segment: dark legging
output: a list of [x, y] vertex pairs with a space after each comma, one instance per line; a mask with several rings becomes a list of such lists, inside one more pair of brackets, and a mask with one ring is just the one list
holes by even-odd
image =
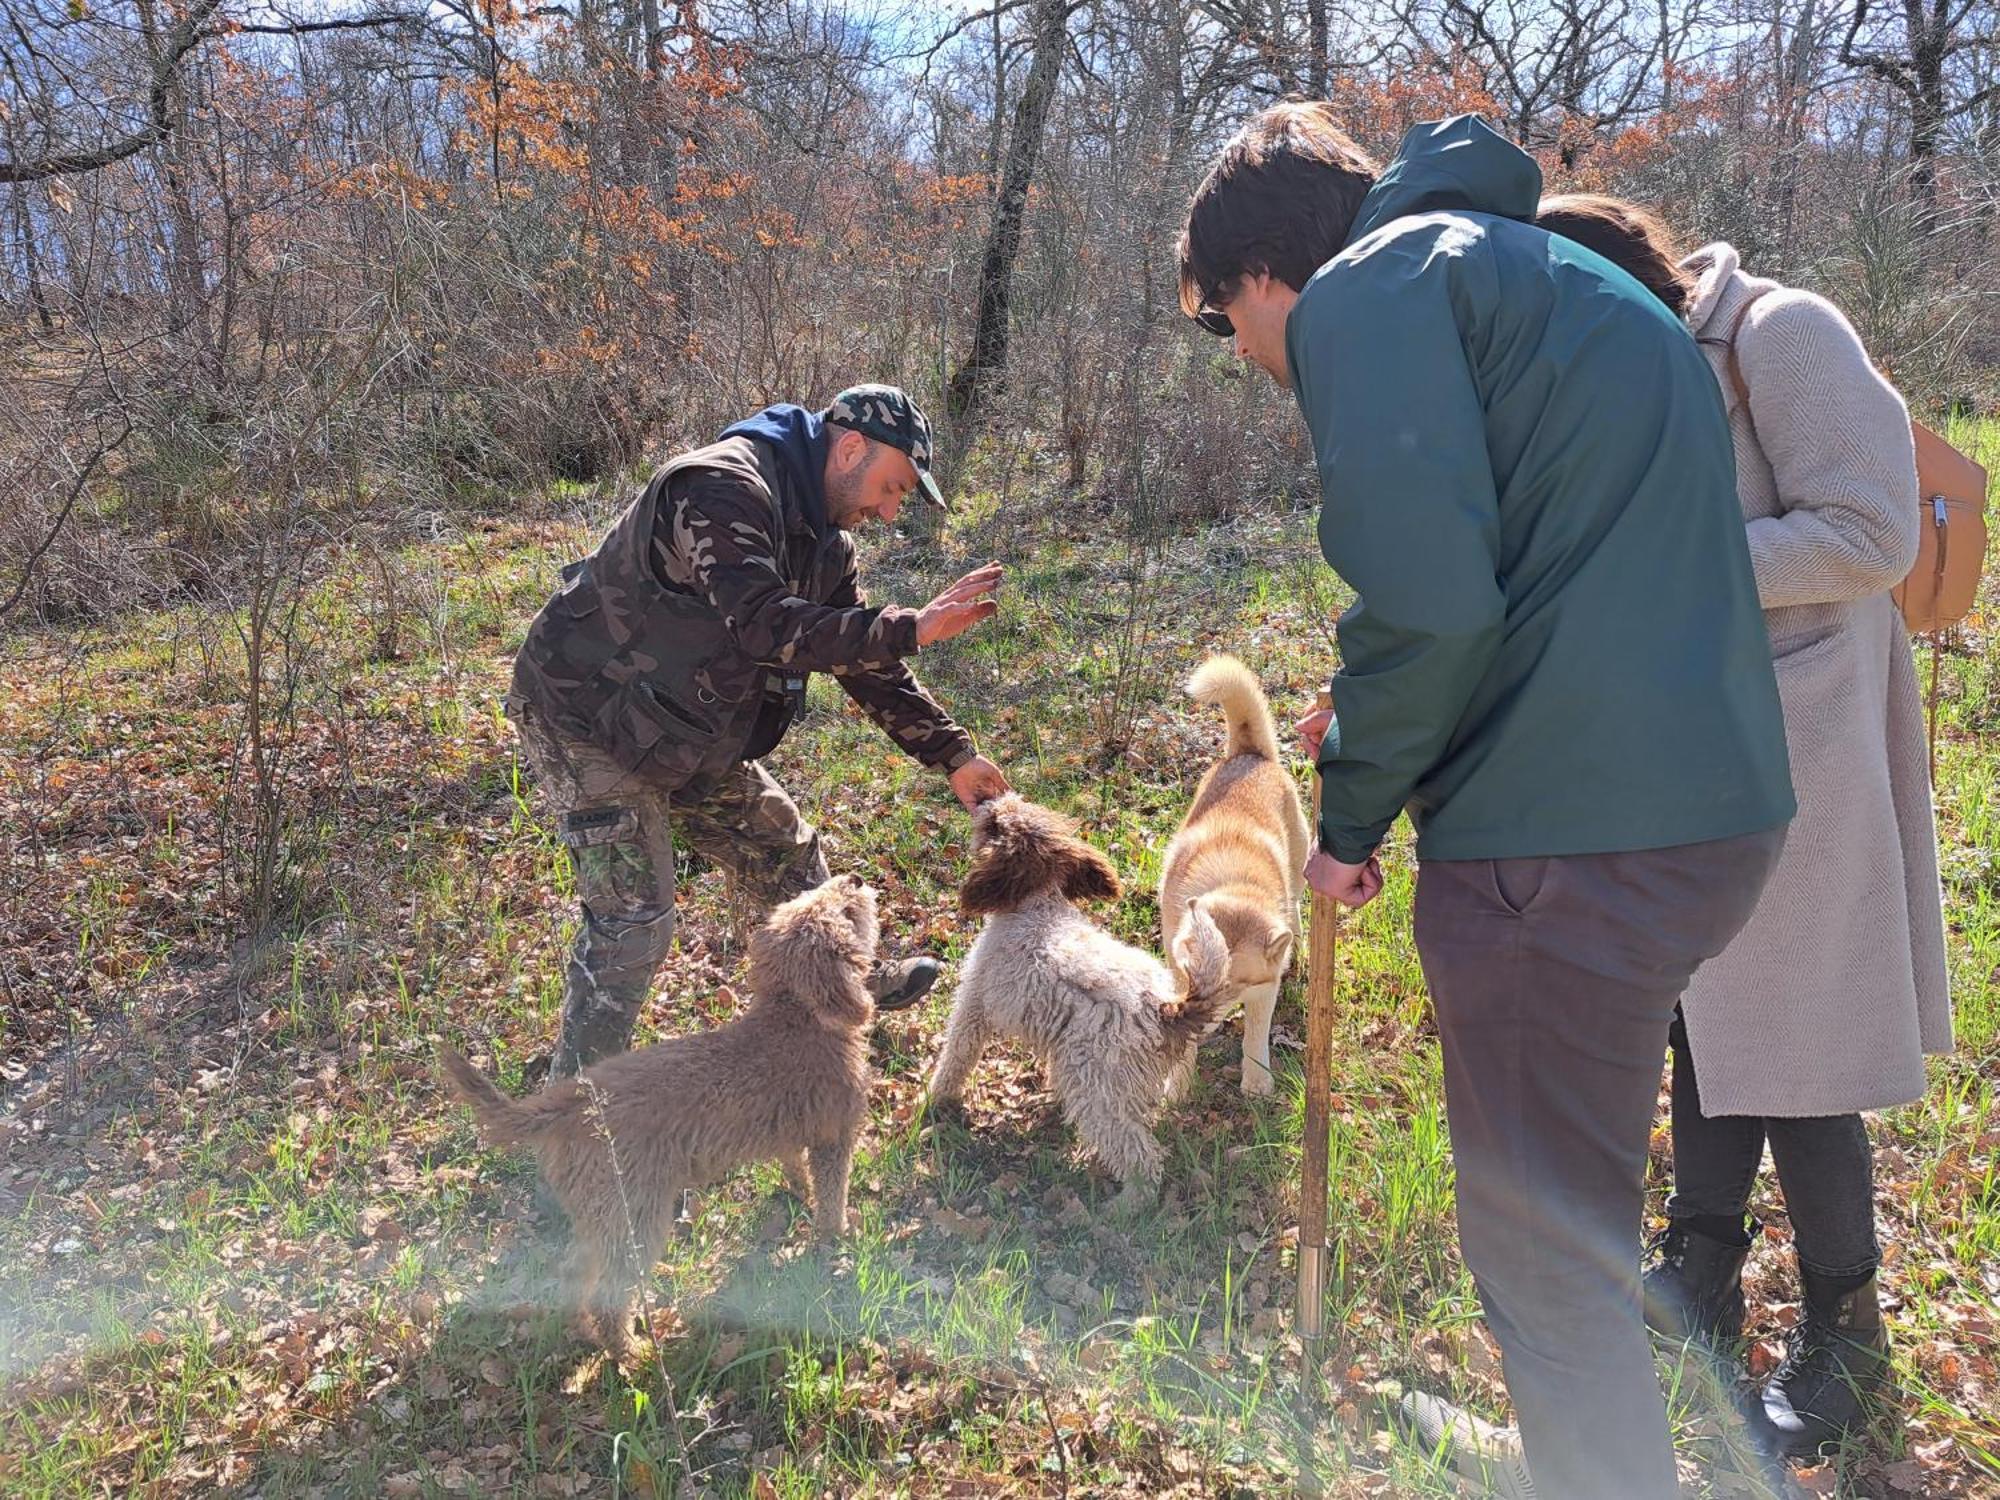
[[1804, 1268], [1828, 1279], [1862, 1277], [1874, 1271], [1881, 1258], [1874, 1231], [1871, 1149], [1859, 1114], [1802, 1118], [1703, 1115], [1686, 1031], [1678, 1010], [1669, 1032], [1673, 1061], [1671, 1110], [1674, 1190], [1666, 1208], [1670, 1217], [1714, 1234], [1713, 1226], [1732, 1224], [1740, 1236], [1752, 1186], [1768, 1140], [1792, 1226], [1797, 1257]]

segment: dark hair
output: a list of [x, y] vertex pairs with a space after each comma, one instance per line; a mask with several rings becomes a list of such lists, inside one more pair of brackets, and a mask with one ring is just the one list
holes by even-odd
[[1191, 317], [1215, 299], [1228, 300], [1242, 277], [1266, 273], [1296, 291], [1343, 247], [1362, 200], [1373, 186], [1379, 170], [1373, 159], [1335, 124], [1332, 106], [1324, 102], [1285, 102], [1266, 109], [1249, 120], [1231, 140], [1195, 192], [1177, 248], [1181, 307]]
[[1567, 194], [1542, 199], [1535, 220], [1536, 226], [1586, 247], [1624, 270], [1667, 306], [1678, 317], [1685, 318], [1695, 287], [1695, 278], [1679, 266], [1680, 256], [1671, 231], [1655, 213], [1627, 201], [1600, 194]]

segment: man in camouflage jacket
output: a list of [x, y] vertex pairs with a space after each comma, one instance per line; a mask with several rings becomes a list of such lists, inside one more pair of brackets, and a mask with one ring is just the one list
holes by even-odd
[[[930, 695], [905, 663], [921, 646], [951, 638], [994, 613], [1001, 569], [992, 564], [967, 575], [920, 609], [867, 606], [858, 584], [852, 529], [871, 518], [891, 522], [912, 489], [943, 506], [930, 472], [930, 425], [904, 392], [888, 386], [859, 386], [842, 393], [823, 413], [776, 405], [662, 467], [589, 557], [564, 569], [562, 586], [535, 618], [516, 661], [508, 709], [574, 862], [583, 915], [567, 968], [561, 1031], [550, 1072], [559, 1078], [625, 1047], [671, 939], [675, 916], [672, 824], [761, 904], [774, 905], [829, 878], [816, 833], [761, 763], [797, 713], [810, 672], [826, 671], [905, 752], [945, 773], [967, 809], [1008, 789], [1006, 778]], [[877, 972], [878, 1006], [889, 1010], [916, 1002], [936, 978], [936, 961], [916, 957]]]

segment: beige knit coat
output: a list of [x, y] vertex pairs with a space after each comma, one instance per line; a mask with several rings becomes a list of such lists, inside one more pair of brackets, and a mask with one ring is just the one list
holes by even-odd
[[[1688, 315], [1729, 404], [1739, 492], [1776, 666], [1799, 810], [1781, 860], [1750, 923], [1727, 951], [1697, 971], [1683, 1004], [1704, 1114], [1818, 1117], [1893, 1106], [1917, 1098], [1925, 1087], [1924, 1053], [1950, 1049], [1951, 1021], [1939, 876], [1921, 700], [1910, 643], [1889, 594], [1916, 557], [1918, 516], [1912, 442], [1904, 403], [1874, 369], [1850, 323], [1824, 298], [1744, 275], [1733, 247], [1716, 243], [1685, 262], [1700, 280]], [[1736, 337], [1751, 412], [1741, 410], [1728, 376], [1726, 340], [1744, 299], [1762, 289]]]

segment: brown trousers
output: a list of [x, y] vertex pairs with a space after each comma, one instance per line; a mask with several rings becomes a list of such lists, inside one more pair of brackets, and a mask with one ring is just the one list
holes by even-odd
[[563, 735], [530, 707], [511, 700], [508, 707], [536, 782], [556, 816], [557, 830], [571, 857], [582, 915], [568, 962], [559, 1039], [549, 1073], [553, 1080], [626, 1048], [655, 978], [670, 949], [675, 921], [674, 827], [690, 845], [728, 871], [742, 896], [764, 910], [815, 887], [829, 878], [818, 836], [780, 784], [757, 762], [744, 762], [723, 775], [669, 790], [642, 772], [628, 772], [601, 749]]
[[1537, 1491], [1544, 1500], [1671, 1500], [1678, 1490], [1665, 1410], [1640, 1312], [1638, 1265], [1647, 1148], [1675, 1004], [1698, 965], [1720, 952], [1749, 919], [1783, 842], [1783, 830], [1694, 845], [1629, 853], [1489, 861], [1426, 861], [1417, 878], [1415, 935], [1441, 1035], [1462, 1247], [1497, 1342]]

